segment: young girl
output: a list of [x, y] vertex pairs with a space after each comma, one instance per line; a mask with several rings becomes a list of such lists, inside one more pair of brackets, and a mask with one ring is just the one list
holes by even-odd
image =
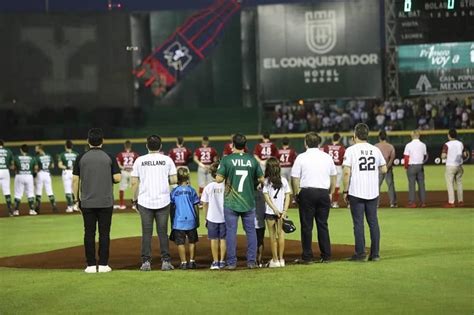
[[[199, 226], [199, 214], [198, 210], [199, 198], [196, 192], [189, 184], [189, 171], [184, 168], [180, 168], [177, 173], [178, 179], [178, 186], [171, 193], [171, 203], [175, 205], [175, 211], [172, 228], [175, 242], [178, 247], [178, 252], [181, 260], [180, 269], [196, 269], [195, 254], [195, 245], [198, 241], [198, 236], [197, 229]], [[189, 263], [187, 263], [185, 246], [186, 238], [188, 239], [189, 253]]]
[[269, 232], [272, 256], [272, 259], [269, 264], [269, 268], [280, 267], [285, 267], [285, 262], [283, 256], [285, 243], [284, 234], [282, 230], [282, 219], [286, 216], [290, 202], [291, 196], [291, 189], [287, 180], [281, 176], [281, 169], [278, 159], [272, 157], [266, 161], [265, 180], [263, 188], [264, 197], [267, 205], [266, 208], [265, 218]]

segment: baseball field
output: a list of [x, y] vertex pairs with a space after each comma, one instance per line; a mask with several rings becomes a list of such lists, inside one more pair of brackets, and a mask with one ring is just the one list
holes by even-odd
[[[72, 265], [82, 266], [82, 219], [79, 214], [63, 215], [42, 215], [35, 217], [0, 218], [0, 267], [0, 279], [0, 314], [111, 313], [129, 314], [142, 313], [275, 313], [279, 314], [354, 313], [380, 314], [387, 313], [472, 314], [474, 310], [474, 209], [471, 201], [465, 208], [446, 209], [433, 207], [421, 209], [383, 208], [378, 211], [382, 236], [380, 262], [352, 263], [343, 260], [344, 255], [351, 256], [353, 240], [351, 216], [347, 208], [331, 209], [329, 224], [332, 245], [337, 257], [331, 264], [295, 265], [289, 260], [286, 268], [230, 271], [209, 271], [203, 258], [199, 262], [201, 270], [143, 273], [138, 271], [140, 260], [139, 244], [141, 232], [139, 216], [133, 212], [117, 211], [113, 218], [111, 264], [115, 272], [104, 274], [86, 274]], [[426, 167], [427, 189], [440, 200], [446, 199], [443, 167]], [[464, 178], [465, 200], [472, 200], [474, 192], [474, 166], [466, 166]], [[298, 232], [288, 235], [288, 257], [298, 256], [299, 236]], [[406, 176], [400, 167], [395, 170], [396, 188], [404, 195], [407, 189]], [[197, 249], [199, 257], [210, 256], [206, 238], [202, 237]], [[63, 201], [61, 179], [54, 178], [54, 187], [58, 200]], [[290, 217], [299, 226], [297, 209], [290, 211]], [[159, 250], [156, 244], [153, 251], [157, 263]], [[199, 235], [207, 234], [202, 223]], [[4, 205], [0, 205], [0, 210], [4, 213]], [[42, 205], [47, 206], [46, 196]], [[270, 258], [267, 249], [264, 256]]]

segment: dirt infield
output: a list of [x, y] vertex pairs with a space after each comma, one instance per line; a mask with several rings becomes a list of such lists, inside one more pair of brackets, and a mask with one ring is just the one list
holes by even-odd
[[[427, 194], [427, 207], [442, 207], [447, 200], [447, 191], [428, 191]], [[474, 208], [474, 191], [464, 191], [464, 208]], [[408, 202], [408, 192], [397, 192], [398, 203], [399, 207], [405, 207]], [[48, 202], [44, 201], [42, 205], [42, 209], [41, 214], [52, 214], [52, 208]], [[381, 193], [381, 207], [389, 207], [389, 202], [387, 193]], [[28, 205], [24, 202], [21, 206], [20, 211], [20, 215], [28, 215]], [[66, 204], [62, 202], [58, 203], [59, 214], [72, 215], [65, 213]], [[7, 217], [8, 215], [5, 205], [0, 205], [0, 217]], [[130, 212], [133, 210], [129, 209], [127, 210], [116, 210], [116, 212]]]
[[[0, 267], [43, 269], [80, 269], [85, 267], [84, 249], [82, 245], [68, 248], [34, 254], [0, 258]], [[114, 269], [138, 269], [141, 263], [140, 258], [141, 237], [132, 237], [112, 240], [111, 243], [109, 264]], [[210, 245], [206, 237], [200, 237], [197, 247], [196, 261], [198, 265], [198, 269], [208, 269], [212, 261]], [[286, 243], [285, 258], [288, 264], [293, 263], [295, 259], [300, 258], [301, 252], [301, 245], [299, 241], [287, 240]], [[349, 257], [353, 254], [354, 247], [350, 245], [333, 245], [332, 250], [333, 260], [340, 260]], [[239, 235], [237, 248], [238, 266], [243, 268], [246, 264], [246, 238]], [[159, 244], [156, 236], [153, 240], [153, 259], [156, 264], [155, 268], [159, 269], [160, 264], [159, 253]], [[174, 266], [179, 265], [179, 259], [177, 248], [174, 243], [170, 243], [170, 251]], [[271, 258], [268, 240], [266, 238], [265, 243], [264, 260], [266, 261]], [[313, 249], [316, 257], [319, 257], [319, 251], [317, 243], [313, 243]]]

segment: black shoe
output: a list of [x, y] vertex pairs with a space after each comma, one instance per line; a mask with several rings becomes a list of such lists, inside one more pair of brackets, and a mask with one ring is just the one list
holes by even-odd
[[187, 266], [188, 269], [197, 269], [197, 266], [195, 261], [190, 261]]
[[360, 256], [354, 255], [348, 259], [348, 261], [357, 262], [364, 262], [366, 260], [366, 256]]
[[324, 258], [320, 258], [318, 262], [319, 263], [331, 263], [332, 261], [330, 259]]
[[181, 270], [185, 270], [188, 269], [187, 265], [188, 264], [184, 262], [180, 264], [180, 268]]
[[314, 264], [314, 261], [311, 259], [307, 260], [303, 259], [296, 259], [295, 262], [297, 264], [309, 265]]
[[376, 257], [370, 257], [369, 256], [368, 261], [372, 261], [375, 262], [380, 261], [380, 257], [378, 256], [374, 256]]

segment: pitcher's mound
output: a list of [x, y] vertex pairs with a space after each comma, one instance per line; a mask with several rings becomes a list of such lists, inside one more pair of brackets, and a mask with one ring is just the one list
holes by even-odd
[[[85, 265], [84, 250], [83, 246], [77, 246], [68, 248], [34, 254], [0, 258], [0, 267], [44, 269], [82, 269]], [[111, 240], [110, 255], [109, 265], [114, 269], [138, 269], [141, 264], [140, 252], [141, 248], [141, 237], [132, 237]], [[210, 243], [206, 237], [202, 236], [197, 244], [196, 261], [198, 265], [198, 269], [208, 269], [212, 261]], [[286, 261], [290, 264], [301, 256], [301, 242], [287, 239], [286, 243], [285, 256]], [[349, 257], [353, 254], [354, 247], [350, 245], [332, 245], [332, 256], [333, 260], [340, 260]], [[245, 236], [238, 235], [238, 244], [237, 248], [238, 264], [240, 267], [246, 266], [246, 240]], [[159, 244], [156, 236], [153, 240], [154, 269], [158, 270], [160, 266], [159, 249]], [[174, 243], [170, 242], [170, 251], [173, 263], [176, 267], [179, 263], [179, 259], [177, 248]], [[269, 246], [269, 240], [265, 239], [264, 261], [268, 261], [271, 257]], [[319, 251], [317, 243], [313, 243], [313, 248], [315, 257], [319, 257]]]

